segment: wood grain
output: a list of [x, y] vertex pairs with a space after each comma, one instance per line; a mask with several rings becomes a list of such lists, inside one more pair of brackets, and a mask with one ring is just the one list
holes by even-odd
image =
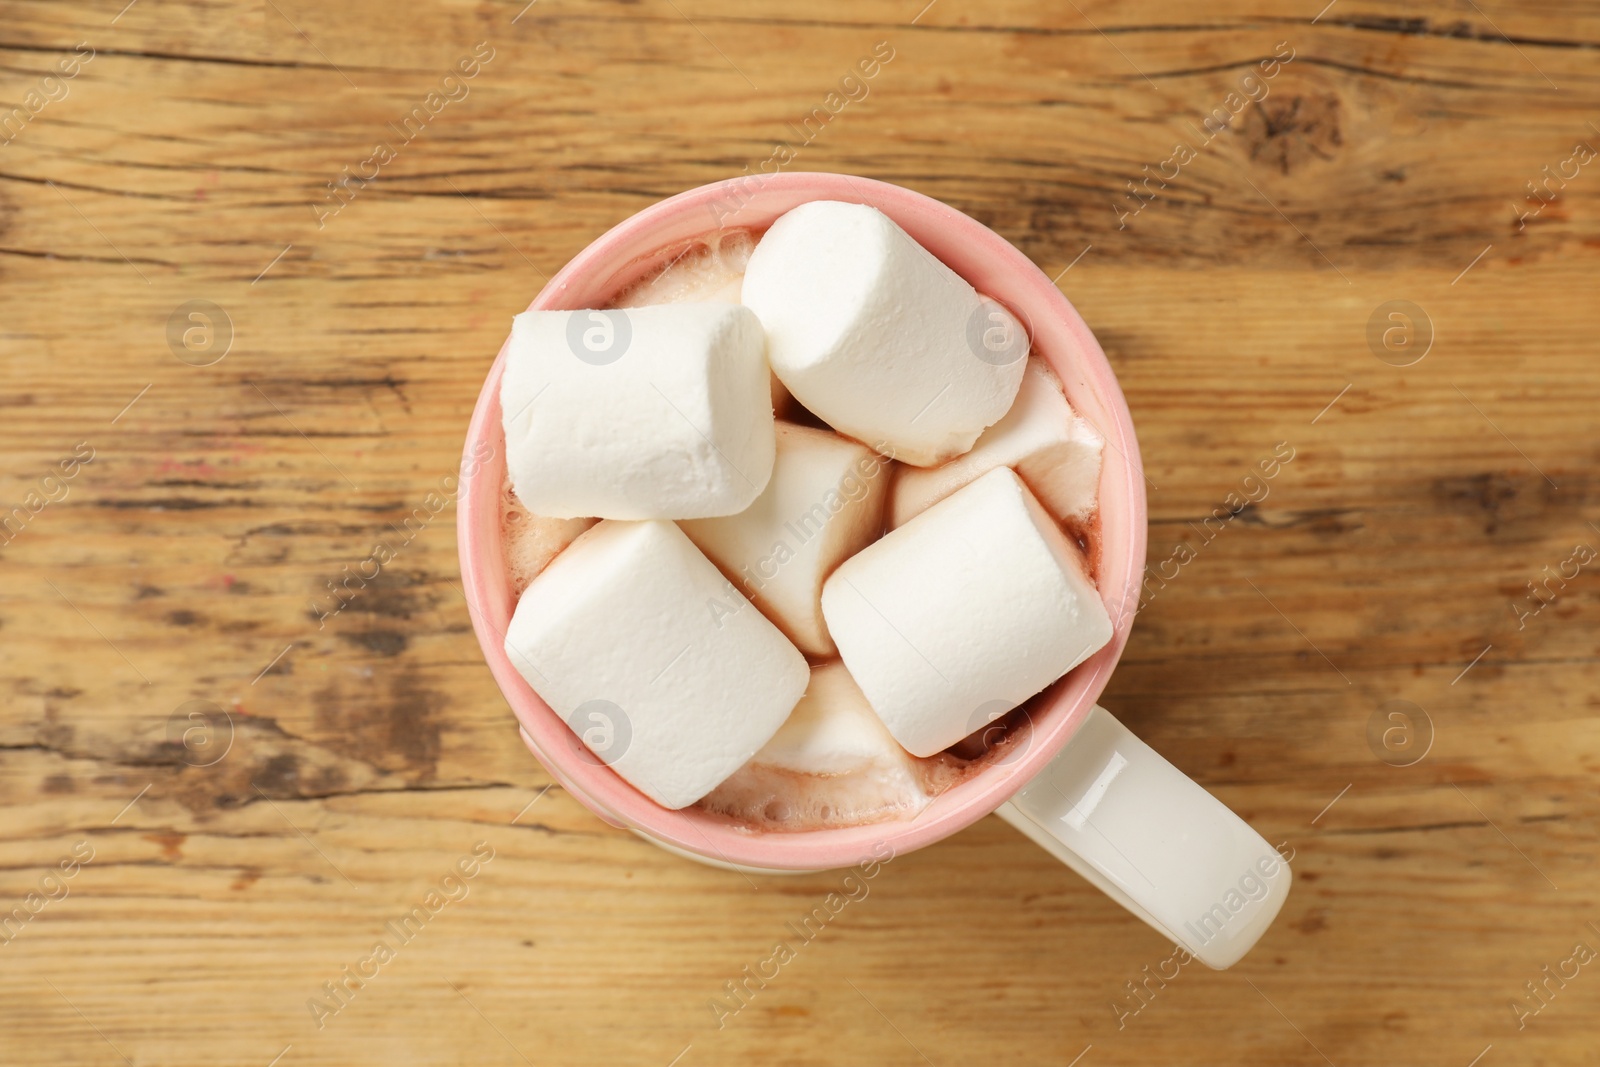
[[[844, 1063], [1457, 1064], [1594, 1063], [1600, 980], [1586, 966], [1520, 1027], [1511, 1004], [1583, 942], [1600, 949], [1596, 773], [1600, 771], [1600, 575], [1587, 566], [1526, 619], [1528, 586], [1600, 536], [1596, 269], [1600, 170], [1545, 186], [1580, 141], [1600, 147], [1600, 4], [1221, 4], [866, 1], [852, 4], [460, 0], [417, 7], [151, 0], [55, 6], [5, 0], [0, 18], [0, 118], [36, 90], [46, 102], [0, 148], [0, 513], [56, 496], [0, 540], [0, 910], [21, 906], [81, 841], [94, 855], [0, 950], [0, 1062], [73, 1064]], [[1196, 557], [1149, 599], [1104, 704], [1295, 856], [1296, 887], [1277, 926], [1233, 972], [1185, 968], [1134, 1015], [1127, 986], [1171, 954], [1156, 936], [995, 819], [893, 863], [723, 1028], [708, 1005], [842, 877], [746, 878], [685, 863], [592, 818], [529, 759], [478, 652], [459, 587], [451, 507], [437, 515], [343, 612], [319, 625], [310, 604], [454, 471], [471, 403], [510, 318], [560, 265], [618, 219], [681, 189], [755, 169], [881, 40], [895, 58], [797, 154], [793, 167], [864, 174], [917, 188], [989, 223], [1055, 277], [1102, 339], [1129, 397], [1150, 477], [1152, 565], [1186, 544]], [[307, 1005], [483, 840], [495, 858], [322, 1027]], [[1412, 767], [1386, 765], [1367, 744], [1368, 721], [1398, 699], [1427, 712], [1432, 748]], [[225, 358], [193, 367], [167, 343], [173, 312], [198, 299], [220, 306], [233, 330]], [[1367, 333], [1379, 305], [1403, 299], [1423, 309], [1428, 355], [1404, 368], [1377, 359]], [[1198, 527], [1280, 441], [1295, 449], [1269, 493], [1206, 540]], [[394, 130], [481, 41], [494, 56], [409, 142]], [[1201, 125], [1283, 43], [1294, 55], [1216, 136]], [[330, 183], [392, 141], [396, 157], [323, 224]], [[1131, 220], [1125, 191], [1182, 144], [1196, 154]], [[194, 700], [231, 716], [231, 743], [189, 735]], [[67, 482], [44, 482], [81, 443], [94, 454]], [[94, 53], [71, 80], [46, 82], [82, 43]]]

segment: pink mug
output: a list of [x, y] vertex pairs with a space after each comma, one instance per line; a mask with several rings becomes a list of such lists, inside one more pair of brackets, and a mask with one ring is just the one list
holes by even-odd
[[528, 685], [504, 652], [504, 638], [514, 607], [501, 540], [501, 490], [505, 469], [499, 390], [506, 357], [504, 346], [487, 376], [468, 429], [458, 505], [458, 537], [465, 592], [480, 645], [534, 755], [568, 792], [602, 819], [681, 855], [713, 865], [771, 873], [843, 868], [890, 847], [895, 855], [932, 844], [995, 812], [1164, 935], [1210, 966], [1226, 968], [1244, 955], [1271, 923], [1286, 897], [1291, 879], [1286, 862], [1253, 829], [1096, 705], [1130, 633], [1145, 561], [1147, 512], [1142, 468], [1131, 415], [1106, 357], [1081, 317], [1049, 278], [1004, 238], [949, 206], [904, 188], [852, 175], [783, 173], [737, 178], [692, 189], [636, 213], [590, 244], [545, 285], [529, 309], [603, 308], [627, 286], [657, 270], [692, 240], [724, 227], [760, 231], [800, 203], [822, 199], [863, 203], [879, 209], [981, 292], [1002, 301], [1030, 327], [1034, 353], [1050, 362], [1075, 409], [1099, 429], [1107, 442], [1100, 484], [1096, 574], [1115, 631], [1110, 643], [1051, 687], [1031, 714], [1031, 740], [1004, 760], [985, 767], [940, 795], [914, 820], [801, 832], [755, 832], [694, 808], [667, 811], [635, 789], [603, 763], [577, 757], [569, 727]]

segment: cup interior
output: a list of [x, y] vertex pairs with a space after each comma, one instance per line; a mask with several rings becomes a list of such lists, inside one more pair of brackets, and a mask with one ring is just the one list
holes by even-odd
[[762, 231], [785, 212], [806, 201], [828, 199], [867, 204], [882, 211], [978, 290], [1002, 302], [1029, 326], [1035, 354], [1049, 361], [1075, 409], [1105, 437], [1096, 533], [1088, 545], [1102, 598], [1115, 626], [1111, 642], [1032, 701], [1026, 749], [979, 770], [937, 797], [914, 819], [814, 831], [756, 832], [694, 808], [673, 812], [660, 807], [603, 765], [575, 757], [569, 729], [517, 672], [502, 648], [514, 606], [501, 539], [501, 488], [506, 472], [499, 392], [506, 354], [504, 345], [489, 372], [469, 425], [464, 456], [489, 456], [462, 478], [458, 502], [458, 539], [465, 592], [480, 645], [530, 749], [562, 786], [605, 821], [714, 862], [774, 870], [816, 870], [850, 866], [887, 844], [898, 855], [948, 836], [993, 811], [1034, 776], [1070, 739], [1102, 692], [1127, 640], [1137, 604], [1146, 548], [1146, 504], [1142, 466], [1130, 414], [1105, 355], [1081, 317], [1048, 277], [1003, 237], [947, 205], [899, 186], [847, 175], [797, 172], [743, 177], [696, 188], [645, 209], [598, 238], [547, 283], [529, 310], [597, 309], [680, 253], [686, 243], [723, 227]]

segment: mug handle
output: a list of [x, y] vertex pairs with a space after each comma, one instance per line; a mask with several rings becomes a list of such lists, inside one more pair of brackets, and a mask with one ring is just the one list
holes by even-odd
[[1221, 971], [1240, 960], [1272, 923], [1287, 896], [1292, 878], [1287, 861], [1234, 812], [1145, 744], [1098, 704], [1063, 750], [996, 813], [1139, 918], [1210, 967]]

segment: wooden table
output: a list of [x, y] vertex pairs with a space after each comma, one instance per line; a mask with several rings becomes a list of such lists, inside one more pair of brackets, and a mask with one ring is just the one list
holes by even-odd
[[[862, 0], [848, 4], [479, 0], [423, 5], [124, 1], [0, 4], [6, 137], [0, 156], [0, 509], [13, 517], [0, 550], [0, 908], [39, 906], [0, 946], [0, 1062], [7, 1064], [1083, 1064], [1593, 1064], [1600, 1045], [1600, 963], [1574, 959], [1599, 948], [1600, 658], [1600, 482], [1597, 247], [1600, 4], [1217, 3]], [[1138, 422], [1150, 481], [1152, 564], [1192, 555], [1149, 599], [1103, 703], [1295, 857], [1296, 886], [1275, 928], [1232, 972], [1188, 967], [1138, 1002], [1125, 984], [1162, 969], [1171, 947], [996, 819], [897, 860], [722, 1028], [708, 1004], [838, 883], [840, 875], [748, 878], [687, 863], [602, 823], [551, 782], [523, 748], [469, 630], [448, 505], [337, 615], [318, 622], [313, 606], [455, 470], [469, 409], [511, 317], [572, 254], [616, 221], [675, 191], [758, 168], [787, 140], [795, 169], [842, 170], [912, 186], [989, 223], [1055, 276], [1105, 344]], [[494, 857], [388, 961], [364, 964], [386, 924], [425, 902], [476, 844]], [[1203, 527], [1281, 441], [1293, 452], [1263, 500]], [[378, 974], [320, 1013], [307, 1006], [349, 966]], [[876, 50], [893, 55], [870, 80], [843, 83]]]

